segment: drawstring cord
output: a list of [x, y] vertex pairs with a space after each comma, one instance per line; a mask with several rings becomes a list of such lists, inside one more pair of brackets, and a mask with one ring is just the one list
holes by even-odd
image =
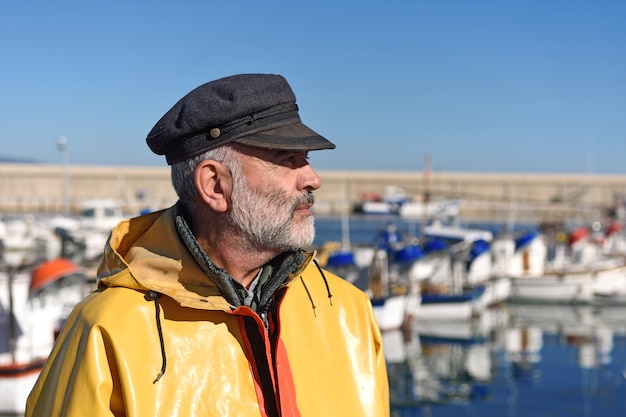
[[315, 264], [319, 271], [324, 281], [326, 287], [329, 300], [331, 307], [332, 305], [332, 296], [327, 279], [326, 278], [322, 268], [321, 268], [316, 259], [313, 259], [314, 264]]
[[[315, 258], [313, 261], [321, 275], [325, 284], [330, 305], [332, 306], [332, 296], [328, 282], [322, 269]], [[315, 310], [316, 308], [314, 301], [308, 288], [302, 276], [299, 277], [303, 285], [309, 299], [315, 316], [316, 316]]]
[[162, 366], [160, 371], [153, 382], [153, 384], [159, 381], [165, 372], [166, 368], [166, 355], [163, 336], [160, 317], [160, 305], [158, 299], [160, 298], [161, 294], [151, 290], [147, 292], [144, 298], [148, 301], [154, 301], [155, 305], [156, 315], [156, 321], [157, 327], [160, 343], [162, 358]]
[[303, 278], [304, 277], [300, 276], [300, 279], [303, 285], [311, 304], [311, 306], [313, 310], [314, 315], [316, 318], [316, 314], [315, 311], [316, 307], [314, 303], [314, 301]]

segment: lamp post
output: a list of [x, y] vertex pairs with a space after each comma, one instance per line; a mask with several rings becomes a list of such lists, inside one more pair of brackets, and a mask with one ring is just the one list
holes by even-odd
[[64, 136], [59, 136], [56, 141], [57, 149], [61, 152], [62, 166], [63, 171], [62, 184], [63, 215], [67, 216], [69, 213], [69, 186], [68, 167], [67, 144], [67, 138]]

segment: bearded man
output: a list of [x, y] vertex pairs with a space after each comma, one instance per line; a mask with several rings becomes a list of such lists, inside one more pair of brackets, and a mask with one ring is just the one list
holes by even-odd
[[335, 148], [334, 144], [301, 123], [293, 92], [282, 76], [269, 74], [241, 74], [206, 83], [187, 94], [160, 119], [146, 139], [150, 148], [171, 164], [172, 182], [179, 199], [173, 207], [124, 221], [112, 231], [98, 272], [98, 289], [74, 308], [27, 402], [26, 416], [125, 416], [130, 417], [217, 416], [257, 417], [386, 416], [390, 414], [387, 377], [381, 335], [368, 297], [349, 283], [316, 265], [315, 253], [306, 250], [314, 240], [313, 193], [322, 182], [307, 160], [309, 151]]

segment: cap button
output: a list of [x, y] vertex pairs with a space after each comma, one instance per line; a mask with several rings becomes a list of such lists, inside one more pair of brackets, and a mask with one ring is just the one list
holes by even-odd
[[214, 139], [218, 138], [221, 134], [221, 132], [219, 128], [212, 128], [209, 133], [212, 138]]

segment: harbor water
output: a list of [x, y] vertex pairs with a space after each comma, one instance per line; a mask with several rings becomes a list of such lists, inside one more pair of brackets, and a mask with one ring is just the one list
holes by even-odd
[[[385, 331], [383, 335], [390, 385], [392, 417], [469, 416], [491, 417], [516, 416], [585, 416], [622, 417], [626, 415], [626, 306], [563, 305], [506, 303], [489, 309], [479, 316], [467, 321], [433, 323], [413, 321], [402, 330]], [[317, 216], [316, 225], [316, 246], [331, 240], [362, 244], [372, 242], [376, 234], [390, 223], [411, 235], [418, 235], [419, 222], [407, 222], [395, 217], [370, 216], [345, 218]], [[478, 226], [497, 232], [505, 226], [484, 224]], [[532, 228], [534, 225], [519, 225], [515, 228]]]

